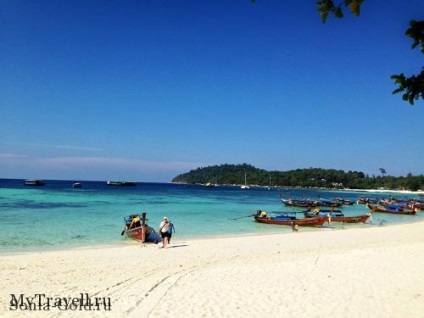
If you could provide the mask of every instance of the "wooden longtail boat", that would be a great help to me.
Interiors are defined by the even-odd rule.
[[[377,203],[378,203],[378,200],[377,199],[365,198],[358,198],[356,203],[359,204]]]
[[[316,201],[312,201],[312,206],[317,207],[341,207],[343,204],[343,202],[339,200],[334,200],[320,199]]]
[[[121,234],[122,235],[126,234],[130,238],[138,241],[145,242],[153,242],[157,244],[163,239],[155,231],[155,230],[146,224],[146,213],[142,213],[141,215],[137,214],[132,214],[124,218],[125,227]],[[137,222],[133,222],[134,219]]]
[[[385,207],[381,207],[370,205],[372,204],[367,204],[367,206],[371,211],[372,212],[387,213],[394,214],[411,215],[415,215],[417,210],[413,209],[412,210],[408,209],[406,210],[402,208],[394,209],[390,209]]]
[[[424,209],[424,201],[420,200],[412,200],[414,199],[407,200],[401,201],[403,200],[394,200],[396,199],[389,201],[384,200],[380,200],[379,203],[380,205],[391,209],[395,209],[401,207],[401,208],[405,208],[413,210],[416,208],[420,210]]]
[[[308,218],[298,219],[295,217],[285,215],[281,216],[273,217],[262,217],[254,215],[254,220],[259,223],[279,225],[288,225],[292,226],[296,225],[301,226],[312,226],[319,227],[323,225],[326,220],[327,222],[327,218],[322,217]]]
[[[307,200],[288,199],[285,199],[281,198],[282,203],[286,206],[306,207],[307,207],[311,205],[311,201]]]
[[[355,223],[364,223],[370,218],[371,214],[360,215],[356,216],[346,216],[342,214],[338,213],[332,213],[331,216],[331,222]],[[318,216],[314,213],[308,212],[304,212],[305,218],[325,217],[321,211],[318,215]]]
[[[347,199],[339,199],[339,202],[340,200],[343,204],[344,205],[354,205],[352,204],[357,203],[353,200]]]
[[[339,200],[331,200],[321,199],[317,200],[301,199],[286,199],[280,198],[282,202],[285,206],[304,207],[341,207],[343,204],[343,202]]]

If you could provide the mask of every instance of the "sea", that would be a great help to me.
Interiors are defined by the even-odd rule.
[[[174,241],[179,240],[247,235],[253,237],[257,234],[274,233],[291,233],[291,228],[287,226],[261,224],[254,222],[251,215],[260,209],[272,214],[284,212],[301,212],[303,208],[285,207],[279,198],[306,198],[316,200],[320,198],[328,199],[341,198],[353,200],[360,198],[382,199],[391,196],[399,198],[419,198],[412,194],[347,191],[253,187],[242,189],[238,186],[221,186],[207,187],[199,185],[164,183],[138,183],[134,186],[109,186],[103,181],[82,181],[82,188],[73,188],[74,181],[65,181],[45,180],[45,186],[26,186],[22,179],[0,179],[0,253],[9,253],[79,248],[95,246],[141,244],[121,234],[124,227],[124,218],[130,214],[146,212],[148,225],[157,230],[162,219],[166,216],[172,221],[175,227]],[[374,213],[371,224],[343,224],[334,222],[321,228],[309,228],[301,227],[299,231],[330,231],[361,227],[387,226],[400,223],[420,221],[424,220],[424,212],[418,212],[415,216]],[[345,215],[369,214],[368,208],[362,204],[341,207]]]

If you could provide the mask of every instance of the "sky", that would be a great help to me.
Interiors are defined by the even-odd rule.
[[[421,72],[424,56],[405,35],[410,20],[424,19],[424,1],[417,0],[364,1],[360,17],[354,17],[345,10],[345,19],[331,17],[323,24],[313,0],[294,1],[284,0],[201,0],[82,0],[63,1],[47,0],[0,0],[0,178],[30,178],[68,180],[121,180],[143,182],[169,182],[179,174],[211,165],[248,163],[260,169],[284,171],[307,168],[340,169],[346,171],[361,171],[371,176],[380,174],[379,168],[384,168],[389,176],[424,175],[424,103],[421,99],[413,107],[391,92],[397,88],[389,76],[402,73],[408,76]]]

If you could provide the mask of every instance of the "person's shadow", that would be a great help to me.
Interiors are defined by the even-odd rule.
[[[167,248],[173,248],[186,247],[190,245],[186,244],[181,244],[179,245],[171,245],[173,246],[168,245]]]

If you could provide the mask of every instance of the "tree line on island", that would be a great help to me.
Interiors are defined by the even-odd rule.
[[[407,190],[416,191],[424,188],[424,175],[413,176],[410,172],[406,177],[396,177],[388,175],[385,169],[379,168],[381,175],[371,176],[359,171],[348,171],[332,169],[312,168],[291,170],[289,171],[269,171],[257,168],[249,164],[244,163],[236,165],[232,164],[224,164],[205,167],[201,167],[179,175],[171,180],[175,183],[202,184],[208,183],[226,185],[235,185],[244,184],[245,176],[249,185],[280,187],[324,188],[333,189],[349,188],[350,189],[378,189],[382,188],[390,190]]]

